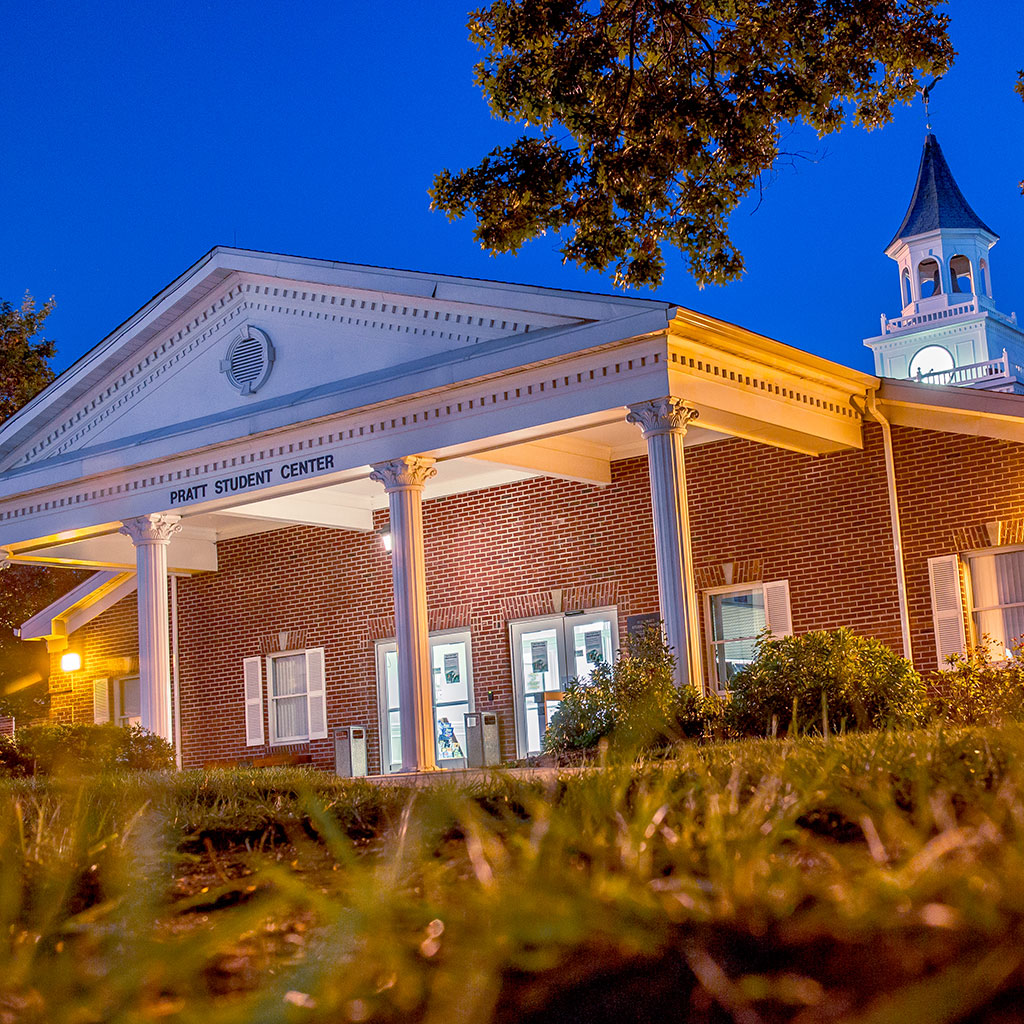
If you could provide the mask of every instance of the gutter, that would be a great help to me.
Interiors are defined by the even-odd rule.
[[[872,388],[867,393],[866,410],[874,421],[878,422],[882,429],[886,471],[886,478],[895,561],[900,621],[902,637],[903,655],[909,662],[913,662],[901,526],[894,462],[892,438],[890,421],[882,414],[877,397],[877,389]]]

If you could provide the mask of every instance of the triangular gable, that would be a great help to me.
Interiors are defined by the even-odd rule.
[[[299,405],[298,396],[434,361],[461,360],[468,354],[542,334],[635,316],[639,312],[668,309],[665,303],[575,293],[222,249],[215,249],[61,377],[0,430],[0,472],[67,457],[71,453],[117,448],[188,424],[243,417],[255,409]],[[255,389],[244,378],[264,373]]]

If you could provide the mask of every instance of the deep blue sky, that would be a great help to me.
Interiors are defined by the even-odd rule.
[[[26,290],[59,302],[49,326],[59,345],[58,369],[68,366],[216,243],[346,261],[609,292],[611,279],[562,265],[552,240],[540,239],[515,257],[492,258],[477,248],[468,222],[451,224],[430,210],[426,191],[436,170],[470,164],[511,131],[493,120],[471,77],[476,54],[464,29],[469,2],[315,3],[107,4],[0,1],[0,25],[5,38],[0,113],[6,141],[0,167],[0,296],[16,302]],[[900,110],[892,126],[870,133],[851,128],[823,141],[799,131],[790,144],[814,157],[780,169],[758,204],[750,201],[732,218],[733,233],[748,262],[743,281],[698,291],[673,253],[659,297],[710,313],[849,365],[871,369],[861,338],[877,333],[879,312],[899,313],[896,267],[880,252],[901,220],[911,193],[925,131],[921,106]],[[1024,201],[1016,185],[1024,175],[1024,103],[1012,92],[1017,68],[1024,65],[1024,24],[1018,0],[951,0],[952,36],[960,58],[933,95],[933,126],[959,184],[979,215],[1002,236],[992,259],[993,288],[1001,309],[1024,311]]]

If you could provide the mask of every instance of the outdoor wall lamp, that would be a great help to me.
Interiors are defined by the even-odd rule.
[[[389,554],[392,552],[393,544],[392,535],[388,524],[378,528],[376,532],[381,542],[384,551]]]
[[[81,656],[78,652],[68,652],[62,654],[60,663],[61,671],[67,673],[75,672],[81,669]]]

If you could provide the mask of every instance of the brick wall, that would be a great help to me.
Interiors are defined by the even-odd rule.
[[[6,716],[0,715],[0,736],[10,736],[14,735],[15,727],[15,720]]]
[[[937,669],[927,565],[929,557],[1009,544],[1024,544],[1024,445],[1015,442],[898,427],[893,429],[895,458],[902,523],[914,663],[921,670]]]
[[[562,608],[616,604],[623,635],[626,616],[657,611],[657,591],[646,459],[616,461],[611,485],[605,488],[544,478],[428,501],[423,507],[431,629],[471,627],[476,708],[499,712],[504,756],[514,755],[512,680],[507,620],[551,612],[551,590],[562,590]],[[270,748],[245,748],[241,660],[278,648],[277,634],[286,630],[285,647],[325,647],[329,727],[360,723],[368,727],[372,770],[380,767],[374,641],[393,634],[390,562],[375,535],[297,526],[220,543],[218,572],[179,581],[179,630],[184,762],[191,767],[209,760],[253,757]],[[701,588],[748,580],[788,579],[795,631],[846,625],[898,648],[900,635],[881,430],[868,424],[864,449],[813,458],[733,438],[687,450],[687,468],[696,577]],[[954,534],[1011,514],[1020,504],[1018,464],[1024,459],[1024,445],[907,429],[895,431],[915,654],[922,668],[935,667],[926,559],[955,549]],[[54,716],[62,720],[91,720],[91,678],[129,664],[135,653],[135,600],[131,597],[105,613],[72,639],[86,660],[73,682],[55,672]],[[334,764],[330,740],[293,748],[311,753],[318,766]]]

